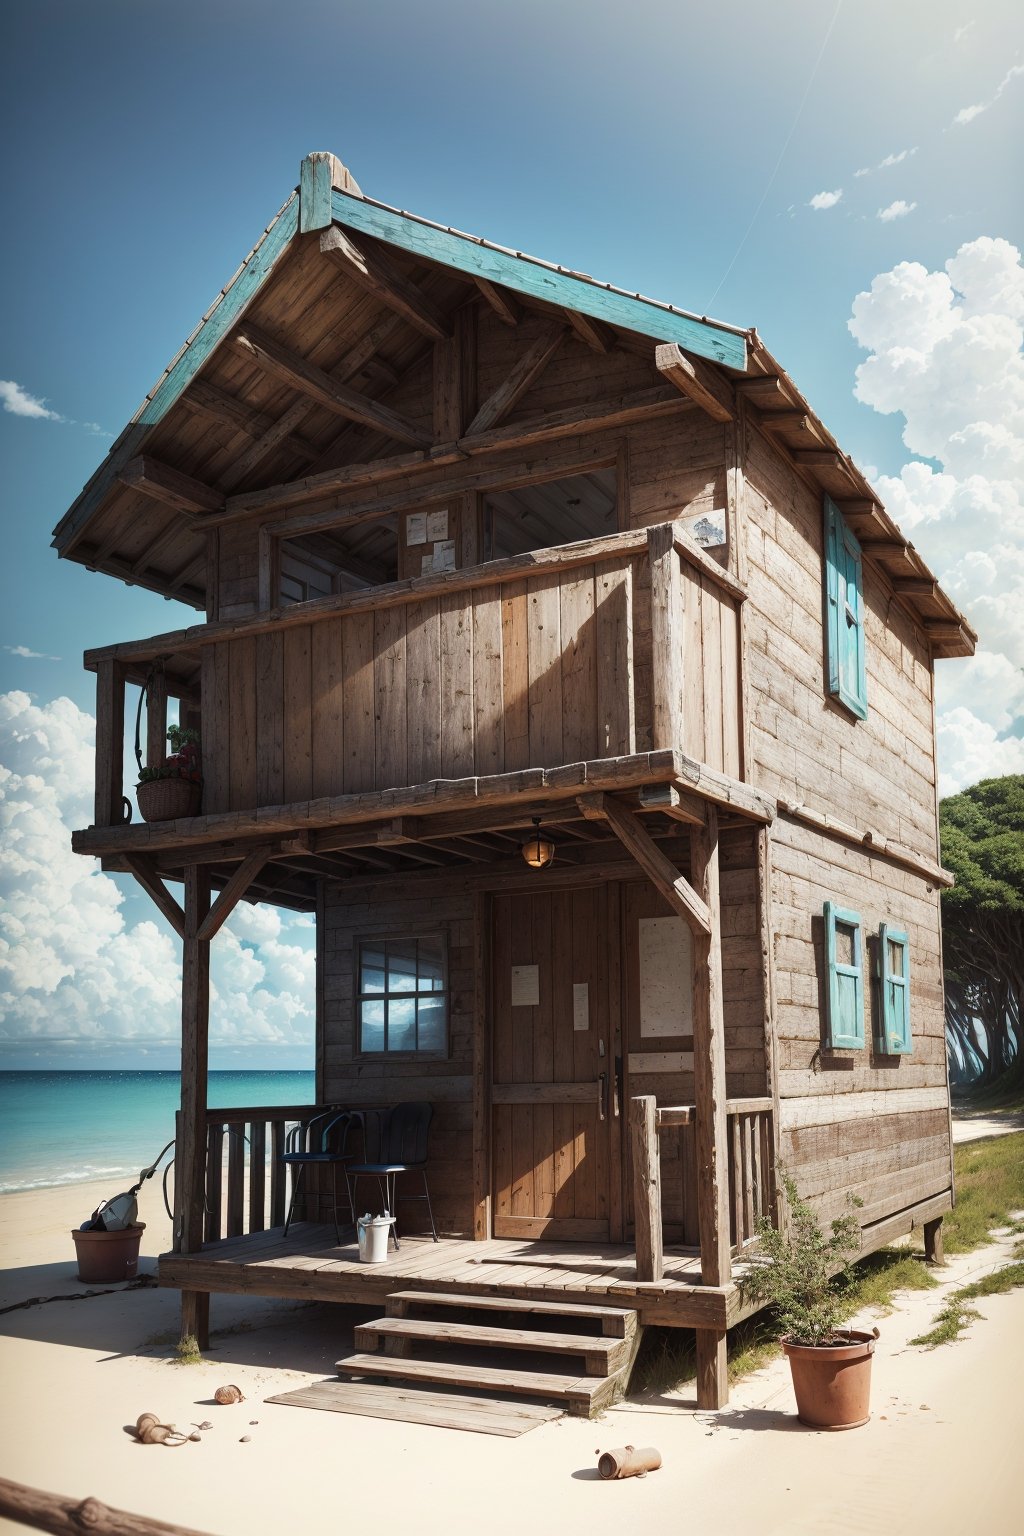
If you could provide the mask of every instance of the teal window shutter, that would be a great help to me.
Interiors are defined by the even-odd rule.
[[[878,1021],[880,1036],[876,1043],[881,1054],[909,1054],[912,1050],[910,1007],[909,943],[907,934],[882,923],[879,929],[879,954],[878,971],[880,987],[879,1014]]]
[[[828,691],[860,719],[867,718],[866,663],[864,625],[862,559],[860,544],[829,496],[824,501],[826,588],[825,594]]]
[[[834,1048],[860,1048],[864,1046],[864,1025],[862,963],[862,929],[859,915],[828,901],[824,904],[825,947],[828,975],[827,1010],[827,1044]]]

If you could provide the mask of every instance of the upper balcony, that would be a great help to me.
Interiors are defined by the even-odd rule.
[[[559,792],[578,793],[581,784],[612,788],[673,781],[681,753],[717,783],[743,781],[740,637],[742,587],[673,522],[289,606],[87,653],[86,665],[97,672],[97,756],[95,829],[75,836],[78,850],[109,855],[266,835],[289,835],[384,815],[428,814],[475,802]],[[200,724],[204,780],[202,815],[173,823],[124,825],[123,776],[126,685],[148,685],[148,757],[163,757],[167,694],[179,697],[182,719]],[[712,797],[736,800],[719,785]]]

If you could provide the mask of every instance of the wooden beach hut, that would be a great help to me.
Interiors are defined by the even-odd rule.
[[[758,1217],[777,1219],[780,1160],[826,1219],[857,1194],[865,1252],[919,1226],[932,1253],[953,1192],[941,964],[933,680],[936,659],[971,654],[976,636],[759,336],[376,202],[331,154],[304,159],[299,184],[199,323],[54,533],[60,556],[196,607],[194,626],[87,652],[97,682],[96,813],[73,847],[140,881],[183,941],[182,1078],[174,1251],[160,1258],[160,1282],[182,1290],[184,1332],[203,1334],[213,1291],[380,1304],[350,1374],[495,1385],[485,1349],[543,1323],[558,1370],[513,1373],[517,1385],[588,1410],[617,1389],[643,1324],[697,1329],[700,1404],[724,1403],[726,1330],[750,1310],[739,1283]],[[210,943],[240,898],[315,913],[317,1105],[367,1110],[413,1100],[433,1106],[426,1173],[440,1242],[431,1239],[425,1206],[398,1201],[402,1245],[383,1266],[360,1265],[316,1195],[284,1238],[283,1130],[309,1107],[227,1110],[207,1102]],[[123,820],[125,709],[145,688],[149,760],[163,758],[168,697],[202,732],[203,793],[199,813],[164,823]],[[441,1335],[481,1347],[478,1366],[446,1360]],[[456,1306],[480,1313],[478,1328],[441,1323]],[[566,1329],[588,1344],[565,1368]]]

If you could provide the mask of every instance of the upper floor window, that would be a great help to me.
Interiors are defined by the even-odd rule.
[[[826,900],[824,908],[825,947],[828,986],[827,995],[827,1044],[834,1048],[861,1048],[865,1044],[862,971],[863,963],[863,943],[860,916]]]
[[[356,967],[357,1049],[359,1054],[421,1054],[441,1057],[447,1054],[448,995],[445,939],[441,934],[361,940],[357,943]]]
[[[861,546],[833,501],[827,495],[824,499],[826,644],[828,691],[860,719],[867,718],[867,704],[862,564]]]

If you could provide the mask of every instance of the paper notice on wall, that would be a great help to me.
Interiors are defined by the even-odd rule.
[[[539,967],[535,965],[520,965],[511,967],[511,1006],[537,1006],[539,1002]]]
[[[434,572],[434,560],[432,552],[421,556],[421,563],[420,574],[425,575]]]
[[[433,554],[433,570],[438,571],[450,571],[455,569],[455,544],[453,540],[445,540],[435,544]]]
[[[691,932],[680,917],[641,918],[638,925],[640,992],[640,1033],[642,1037],[687,1036],[692,1034],[693,959]]]
[[[573,1031],[586,1031],[590,1028],[589,1005],[589,983],[575,983],[573,987]]]
[[[432,511],[426,514],[426,541],[434,543],[448,539],[448,508]]]
[[[698,515],[682,519],[685,528],[697,544],[704,548],[716,548],[725,546],[727,542],[726,511],[717,509],[709,512],[704,512]]]
[[[406,520],[406,540],[407,546],[421,545],[428,542],[427,529],[427,515],[421,512],[408,514]]]

